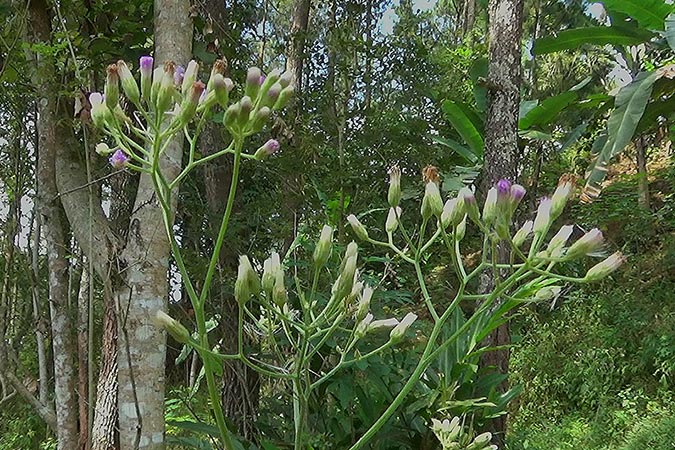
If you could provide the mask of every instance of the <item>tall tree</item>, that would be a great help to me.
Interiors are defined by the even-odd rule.
[[[59,149],[62,123],[59,122],[58,81],[54,62],[50,55],[38,53],[35,55],[34,84],[39,94],[37,127],[38,141],[37,177],[38,183],[37,207],[45,238],[49,271],[49,298],[51,321],[55,383],[55,405],[58,445],[59,450],[71,450],[78,447],[78,427],[75,388],[76,384],[74,326],[72,322],[72,313],[69,309],[69,266],[67,256],[69,245],[68,223],[57,190],[57,169],[55,163]],[[52,36],[51,18],[47,4],[42,0],[37,0],[30,3],[30,18],[31,42],[37,45],[49,45]]]
[[[489,28],[488,87],[488,107],[485,128],[485,148],[481,190],[485,192],[501,178],[505,178],[516,181],[519,157],[518,146],[518,122],[520,101],[522,29],[523,15],[523,0],[490,0],[488,6]],[[497,350],[485,354],[482,360],[483,365],[495,367],[501,373],[508,372],[509,350]],[[503,346],[509,343],[508,321],[496,329],[487,340],[488,346]],[[493,429],[502,439],[505,428],[505,416],[501,416],[493,421]],[[492,285],[494,280],[485,280],[486,284]],[[507,254],[498,248],[499,253]]]
[[[153,324],[152,320],[158,310],[165,310],[168,296],[169,243],[165,233],[161,211],[154,190],[151,177],[144,173],[140,178],[126,246],[121,255],[126,267],[123,286],[115,293],[118,308],[119,344],[118,359],[119,381],[119,420],[121,449],[164,449],[164,406],[166,342],[165,333]],[[155,47],[154,58],[157,65],[167,61],[174,61],[179,64],[186,64],[191,56],[193,33],[193,26],[190,14],[190,2],[186,0],[155,0]],[[161,162],[163,172],[168,179],[173,179],[181,169],[183,140],[176,140],[169,145]]]

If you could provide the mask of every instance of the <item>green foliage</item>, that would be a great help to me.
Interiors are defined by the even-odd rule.
[[[673,6],[661,0],[603,0],[604,7],[611,11],[615,11],[625,14],[638,21],[641,28],[653,30],[664,30],[664,20],[673,10]]]
[[[654,34],[646,30],[623,26],[607,26],[605,27],[585,27],[562,31],[558,33],[556,37],[546,37],[537,39],[534,45],[533,51],[536,55],[540,55],[565,50],[577,49],[586,44],[603,45],[609,44],[616,45],[636,45],[647,41],[654,37]]]
[[[632,83],[625,87],[616,95],[615,108],[612,112],[607,122],[607,132],[600,137],[598,143],[602,143],[602,147],[595,156],[588,170],[586,190],[592,194],[599,192],[601,183],[605,176],[608,164],[611,159],[624,150],[633,137],[639,122],[643,115],[651,95],[654,84],[660,77],[659,72],[641,73]]]
[[[12,403],[5,404],[2,412],[0,412],[0,450],[34,449],[47,450],[55,449],[55,441],[50,438],[46,438],[49,434],[47,427],[39,416],[33,411],[29,405],[15,399]]]

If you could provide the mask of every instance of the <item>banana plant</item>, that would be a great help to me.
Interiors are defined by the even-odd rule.
[[[671,118],[675,109],[675,100],[673,96],[675,92],[675,67],[672,56],[667,63],[653,70],[638,73],[632,82],[620,89],[614,98],[614,104],[607,121],[606,129],[597,138],[592,148],[592,159],[586,175],[586,183],[581,200],[588,202],[600,194],[601,186],[611,160],[623,151],[637,133],[642,133],[657,125],[659,117]],[[625,53],[625,46],[647,43],[651,45],[667,48],[666,41],[671,51],[675,49],[675,6],[663,0],[604,0],[603,4],[612,24],[608,26],[585,27],[562,31],[556,36],[547,36],[535,41],[534,50],[535,56],[565,50],[575,49],[587,44],[598,45],[612,45],[620,52]]]

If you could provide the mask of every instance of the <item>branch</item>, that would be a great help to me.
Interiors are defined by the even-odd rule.
[[[55,413],[51,407],[40,402],[12,372],[5,371],[4,376],[10,384],[20,396],[26,400],[30,405],[34,407],[38,414],[53,431],[57,431],[56,418]]]
[[[86,178],[87,171],[77,152],[79,146],[65,117],[57,122],[56,138],[58,142],[58,153],[55,159],[56,181],[60,199],[74,235],[80,247],[87,257],[91,260],[96,271],[102,280],[108,280],[112,272],[108,269],[117,256],[121,247],[121,242],[111,229],[102,209],[100,198],[94,191],[93,208],[90,214],[89,205],[90,190],[82,187],[88,187],[92,183]]]

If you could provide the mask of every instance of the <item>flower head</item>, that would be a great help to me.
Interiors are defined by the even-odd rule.
[[[513,245],[520,248],[526,240],[532,231],[534,222],[530,220],[524,223],[520,229],[516,233],[513,238]]]
[[[421,210],[422,217],[426,220],[433,216],[440,218],[443,212],[444,207],[438,184],[430,179],[426,184],[425,189],[425,194],[422,201]]]
[[[155,318],[155,324],[165,329],[175,339],[180,343],[185,344],[190,341],[190,332],[179,322],[160,310],[157,310]]]
[[[149,101],[151,93],[152,78],[152,74],[154,61],[151,56],[141,56],[139,63],[139,67],[141,78],[141,94],[144,100]]]
[[[540,203],[537,212],[534,222],[533,227],[533,233],[543,233],[549,227],[552,220],[551,215],[551,198],[543,198]]]
[[[496,187],[491,187],[493,188],[489,189],[487,194],[483,209],[483,219],[486,224],[490,224],[494,222],[497,214],[497,205],[498,191]]]
[[[366,241],[369,239],[368,233],[366,229],[363,225],[354,214],[350,214],[347,218],[347,220],[355,234],[359,239]]]
[[[173,73],[173,78],[174,84],[176,88],[181,88],[182,85],[184,80],[185,74],[185,69],[182,65],[177,65]]]
[[[585,281],[596,281],[605,277],[620,267],[626,260],[625,256],[620,252],[616,252],[608,257],[606,259],[589,269],[585,277]]]
[[[264,143],[254,154],[255,158],[260,161],[265,159],[278,151],[280,147],[280,143],[274,139],[270,139]]]
[[[109,64],[106,70],[106,82],[104,88],[104,92],[105,100],[106,104],[110,110],[114,110],[119,102],[119,79],[120,81],[117,64]]]
[[[237,278],[235,282],[234,291],[235,299],[241,304],[246,303],[250,298],[252,296],[258,295],[261,288],[261,283],[259,278],[252,266],[249,259],[246,255],[241,255],[239,259],[238,274]]]
[[[110,156],[109,161],[113,168],[117,169],[121,169],[125,167],[125,166],[129,160],[129,158],[122,150],[118,148],[118,149],[114,151],[112,155]]]
[[[404,336],[406,331],[410,326],[417,318],[417,315],[411,312],[410,312],[391,330],[390,335],[390,339],[395,342],[400,341]]]
[[[511,186],[511,182],[507,179],[500,179],[496,184],[497,191],[499,196],[501,197],[505,197],[509,195],[510,193]]]
[[[476,222],[480,220],[480,214],[474,194],[469,187],[463,187],[458,193],[458,197],[462,198],[468,217],[473,221]]]
[[[321,233],[313,254],[313,258],[315,265],[317,269],[323,267],[330,257],[332,249],[333,228],[325,224],[322,229]]]
[[[401,190],[400,186],[401,172],[397,165],[393,165],[389,170],[389,177],[390,175],[388,194],[388,202],[390,207],[394,208],[398,206],[400,202],[401,198]]]
[[[256,67],[252,67],[248,69],[246,80],[245,91],[245,95],[252,99],[256,99],[261,85],[261,81],[262,73],[260,69]]]
[[[599,229],[595,228],[588,232],[571,246],[569,248],[565,256],[569,258],[574,258],[582,255],[586,255],[594,252],[600,249],[603,243],[603,234]]]
[[[128,66],[123,60],[119,60],[117,63],[118,72],[123,91],[128,99],[134,104],[138,105],[140,100],[140,94],[138,86]]]
[[[399,207],[393,208],[392,206],[389,210],[385,225],[385,229],[387,233],[391,234],[397,229],[398,225],[398,221],[401,215],[401,208]]]
[[[560,179],[558,185],[551,198],[552,202],[551,211],[551,220],[555,220],[562,212],[572,192],[574,186],[573,183],[574,177],[565,173]]]

